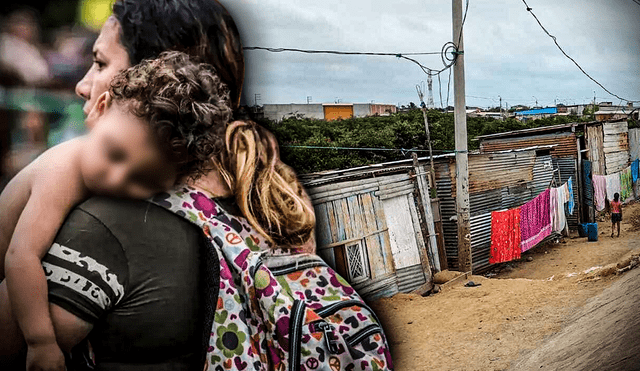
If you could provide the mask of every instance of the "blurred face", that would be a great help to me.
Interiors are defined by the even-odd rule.
[[[99,36],[93,46],[93,64],[81,81],[76,86],[76,94],[86,100],[83,110],[86,116],[95,104],[99,96],[108,90],[112,78],[119,72],[130,67],[130,63],[128,53],[124,47],[120,42],[120,26],[117,20],[112,16],[107,20],[103,26]]]
[[[90,190],[97,193],[121,197],[140,199],[148,198],[157,193],[171,188],[175,182],[176,178],[177,167],[171,164],[159,149],[151,132],[147,122],[131,113],[128,107],[119,102],[111,102],[108,93],[103,93],[98,100],[87,118],[87,122],[91,122],[93,128],[84,142],[83,156],[81,160],[81,171],[85,183]]]

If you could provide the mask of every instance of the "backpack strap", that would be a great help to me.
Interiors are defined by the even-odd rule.
[[[304,303],[299,304],[283,289],[265,263],[273,264],[280,269],[287,269],[286,261],[291,262],[291,255],[274,255],[267,244],[251,228],[246,219],[230,216],[216,201],[194,187],[184,187],[178,190],[156,196],[152,202],[183,217],[201,228],[219,257],[220,288],[207,356],[210,366],[223,365],[224,369],[244,368],[250,365],[259,370],[264,369],[270,364],[276,369],[289,369],[290,344],[299,334],[290,334],[290,317],[295,304],[297,317],[320,318],[308,313]],[[295,259],[301,264],[319,264],[321,260],[306,253],[308,260]]]

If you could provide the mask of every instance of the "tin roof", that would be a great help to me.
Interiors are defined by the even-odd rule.
[[[547,126],[512,131],[478,136],[474,139],[480,140],[514,136],[522,136],[531,134],[535,134],[547,132],[561,132],[569,130],[577,126],[584,125],[588,125],[593,124],[598,122],[579,122],[566,124]]]

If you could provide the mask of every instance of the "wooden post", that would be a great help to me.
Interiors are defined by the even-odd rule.
[[[582,213],[582,209],[581,205],[583,200],[582,196],[582,180],[583,176],[582,171],[582,157],[579,137],[576,136],[577,154],[577,172],[576,170],[577,178],[573,183],[574,187],[574,192],[576,192],[578,200],[574,208],[574,212],[577,212],[578,224],[579,224],[583,221]],[[575,127],[573,127],[574,133],[575,131]]]
[[[472,271],[472,260],[470,228],[469,184],[466,113],[463,38],[462,31],[462,14],[463,0],[452,0],[453,18],[453,40],[457,47],[456,59],[453,66],[454,82],[455,139],[456,177],[456,209],[458,232],[458,265],[459,271],[466,272]]]
[[[425,221],[427,227],[428,237],[428,243],[429,255],[431,259],[431,264],[436,272],[439,272],[441,269],[435,228],[429,193],[429,189],[424,169],[419,166],[417,155],[414,151],[412,154],[414,170],[415,170],[419,193],[420,198],[419,201],[424,211]]]

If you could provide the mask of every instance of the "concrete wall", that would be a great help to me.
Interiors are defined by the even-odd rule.
[[[265,104],[263,107],[264,117],[277,122],[281,121],[282,119],[294,116],[301,116],[307,118],[320,119],[324,119],[324,112],[322,104]]]
[[[353,105],[353,109],[354,117],[363,117],[371,115],[371,104],[367,103],[354,103]]]
[[[317,103],[311,104],[267,104],[263,105],[264,117],[274,121],[278,122],[285,118],[296,116],[307,118],[320,119],[325,119],[324,114],[323,104]],[[382,115],[388,115],[387,111],[394,113],[398,111],[395,105],[387,104],[365,103],[352,103],[354,117],[363,117],[377,114]]]

